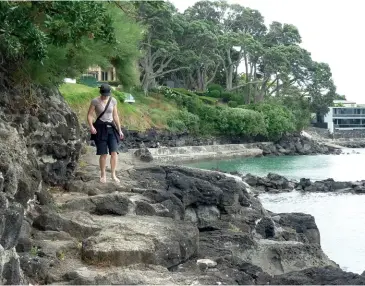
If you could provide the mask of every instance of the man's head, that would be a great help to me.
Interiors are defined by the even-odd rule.
[[[111,87],[107,84],[103,84],[99,87],[100,93],[100,95],[106,97],[110,96],[111,94]]]

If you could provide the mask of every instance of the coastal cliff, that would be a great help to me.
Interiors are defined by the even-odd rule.
[[[54,185],[62,185],[68,181],[76,167],[81,147],[80,134],[77,118],[64,101],[61,95],[56,90],[44,90],[38,89],[36,95],[21,96],[18,91],[7,92],[3,91],[0,94],[0,200],[1,204],[0,245],[0,271],[2,284],[22,284],[27,283],[27,277],[23,275],[23,266],[20,253],[29,253],[33,246],[31,241],[32,207],[34,203],[41,204],[48,203],[52,198],[47,186]]]

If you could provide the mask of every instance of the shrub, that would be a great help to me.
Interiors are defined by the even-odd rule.
[[[291,132],[295,131],[295,119],[291,111],[285,107],[281,105],[263,103],[259,104],[254,104],[246,107],[259,112],[263,115],[268,133],[269,139],[276,140],[280,138],[283,134],[287,132]]]
[[[178,132],[185,131],[187,128],[184,123],[184,122],[178,119],[169,117],[171,118],[168,118],[167,123],[170,131],[174,132]]]
[[[228,106],[234,108],[238,106],[238,105],[237,101],[229,101],[228,104]]]
[[[222,96],[223,102],[227,103],[228,102],[232,100],[233,100],[234,96],[234,94],[229,92],[225,92],[221,94],[223,95]]]
[[[115,90],[113,90],[112,93],[114,97],[118,100],[120,101],[118,102],[124,103],[124,101],[126,98],[125,94],[122,92]]]
[[[182,121],[190,132],[197,133],[199,130],[199,126],[200,120],[199,116],[196,115],[189,112],[185,110],[181,111],[180,111],[177,117],[178,119]]]
[[[208,89],[208,93],[211,93],[213,91],[218,91],[220,96],[223,91],[224,90],[222,86],[218,84],[209,84],[207,88]]]
[[[195,114],[198,114],[199,107],[202,105],[202,102],[197,95],[192,96],[192,97],[183,95],[185,96],[183,97],[182,98],[182,107],[186,108],[188,112]]]
[[[219,124],[218,124],[221,118],[221,108],[219,107],[211,106],[203,104],[199,106],[197,115],[199,116],[200,120],[200,132],[202,135],[207,134],[213,135],[214,134],[218,134],[219,132]]]
[[[120,85],[122,84],[118,81],[108,81],[107,83],[111,86],[118,87],[116,86]]]
[[[264,118],[261,113],[252,110],[236,108],[224,108],[220,114],[219,128],[222,133],[227,135],[240,136],[249,136],[266,135],[267,133]]]
[[[197,133],[199,130],[199,122],[200,120],[198,116],[191,113],[185,110],[183,110],[172,115],[168,118],[167,123],[170,128],[171,131],[189,131],[193,133]]]
[[[183,88],[173,88],[174,91],[181,93],[188,96],[193,96],[197,95],[195,93]]]
[[[184,107],[185,103],[185,102],[189,97],[168,87],[162,86],[160,86],[156,91],[164,95],[165,98],[172,100],[174,100],[178,106],[183,107]]]
[[[279,104],[282,104],[289,109],[292,113],[294,117],[296,130],[300,131],[304,128],[310,125],[311,117],[312,113],[310,107],[310,103],[304,98],[300,96],[286,96],[288,97],[283,97],[279,102]]]
[[[200,91],[196,91],[195,94],[199,96],[207,96],[208,94],[208,93]]]
[[[212,105],[216,105],[218,101],[218,99],[204,96],[203,96],[198,97],[202,100],[201,101],[207,104]]]
[[[223,92],[222,95],[223,102],[228,103],[230,101],[236,101],[238,105],[239,104],[244,104],[244,99],[242,94],[233,93],[227,92]]]
[[[207,96],[215,98],[220,98],[221,96],[221,92],[217,90],[211,90],[213,91],[209,91],[207,95]]]

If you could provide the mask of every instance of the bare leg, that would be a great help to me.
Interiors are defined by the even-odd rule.
[[[117,158],[118,160],[117,152],[111,152],[111,157],[110,161],[111,167],[112,179],[117,182],[119,183],[120,181],[116,176]]]
[[[100,182],[105,183],[106,183],[106,162],[107,154],[105,155],[101,155],[99,159],[100,173]]]

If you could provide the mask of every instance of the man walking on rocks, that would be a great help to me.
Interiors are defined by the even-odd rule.
[[[91,136],[91,140],[94,140],[97,150],[96,155],[100,155],[99,161],[100,169],[100,182],[106,183],[106,162],[108,151],[111,156],[110,160],[112,179],[116,182],[120,182],[116,175],[116,171],[118,155],[118,143],[125,137],[121,130],[120,122],[117,110],[117,100],[111,96],[111,87],[107,84],[102,84],[100,87],[100,96],[92,100],[88,111],[87,118],[90,129]],[[93,115],[94,111],[97,117],[97,118],[93,124]]]

